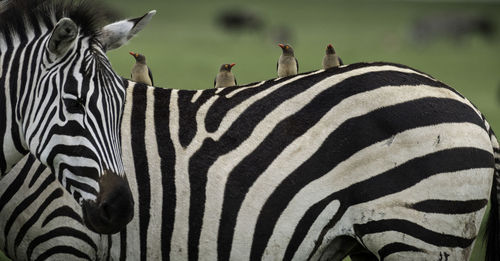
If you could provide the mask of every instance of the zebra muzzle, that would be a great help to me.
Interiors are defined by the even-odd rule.
[[[127,179],[119,176],[114,173],[106,170],[104,174],[99,181],[100,191],[95,201],[84,201],[83,206],[83,218],[86,226],[91,230],[100,234],[113,234],[122,230],[132,220],[134,211],[134,202]]]

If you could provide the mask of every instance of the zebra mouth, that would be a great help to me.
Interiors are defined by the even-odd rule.
[[[134,203],[130,189],[127,180],[113,173],[108,171],[99,180],[100,191],[95,201],[84,201],[82,207],[84,224],[91,230],[100,234],[112,234],[120,232],[132,220],[134,211]]]

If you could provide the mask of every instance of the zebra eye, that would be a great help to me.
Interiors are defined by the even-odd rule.
[[[85,102],[82,98],[78,98],[76,99],[64,99],[64,101],[67,111],[71,113],[84,113],[85,109]]]

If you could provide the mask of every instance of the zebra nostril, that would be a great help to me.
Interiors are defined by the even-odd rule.
[[[100,204],[100,212],[102,217],[106,220],[111,221],[111,210],[109,204],[106,202]]]

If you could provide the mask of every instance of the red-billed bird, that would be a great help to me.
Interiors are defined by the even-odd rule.
[[[130,52],[130,55],[134,56],[136,62],[132,69],[131,73],[131,77],[132,81],[146,84],[152,86],[153,84],[153,77],[151,71],[147,65],[146,63],[146,59],[144,55],[138,53]]]

